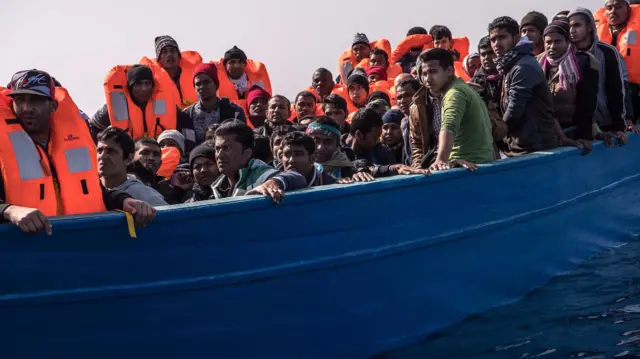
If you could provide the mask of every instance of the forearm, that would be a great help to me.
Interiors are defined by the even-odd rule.
[[[273,176],[272,179],[276,180],[280,185],[283,191],[290,191],[299,189],[306,188],[307,184],[307,181],[304,176],[294,171],[283,171]]]
[[[449,161],[453,146],[453,134],[446,130],[440,131],[439,138],[437,160],[444,162]]]
[[[104,203],[107,210],[118,210],[116,209],[122,210],[124,205],[124,200],[132,197],[125,192],[116,190],[109,190],[101,186],[102,190],[102,194]]]

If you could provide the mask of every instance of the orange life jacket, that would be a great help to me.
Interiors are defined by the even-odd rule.
[[[158,175],[165,178],[171,178],[175,170],[180,163],[181,159],[181,155],[180,150],[174,147],[164,147],[162,150],[162,162],[160,167],[157,172],[157,176]]]
[[[338,71],[340,75],[340,84],[346,84],[346,79],[351,71],[356,67],[357,67],[358,63],[353,55],[352,47],[351,47],[346,50],[339,56],[338,63]],[[391,54],[391,48],[389,40],[383,38],[378,40],[377,40],[370,43],[372,49],[377,48],[384,50],[388,54],[389,58]]]
[[[298,115],[295,109],[295,105],[292,104],[290,108],[291,115],[288,120],[293,123],[296,123],[298,119]],[[320,116],[324,115],[324,113],[322,109],[322,104],[318,103],[317,102],[313,116]]]
[[[393,63],[395,64],[391,64],[386,68],[388,80],[393,81],[394,81],[396,77],[402,73],[402,68],[400,65]],[[364,59],[359,63],[358,63],[357,67],[363,69],[365,72],[368,71],[370,64],[370,59]]]
[[[611,44],[616,47],[624,59],[627,67],[630,83],[640,84],[640,47],[638,43],[638,39],[640,30],[640,5],[631,5],[631,12],[626,27],[619,32],[617,44],[612,44],[613,38],[606,16],[602,18],[600,23],[597,28],[600,40],[608,44]]]
[[[351,113],[357,111],[357,107],[353,103],[349,97],[347,87],[341,84],[335,84],[333,89],[331,93],[336,94],[342,97],[347,103],[347,113]],[[314,94],[318,100],[318,95],[314,88],[310,86],[306,90]]]
[[[604,22],[608,21],[606,19],[605,8],[600,8],[593,13],[594,20],[596,25],[601,24],[599,23]]]
[[[178,65],[181,69],[180,80],[180,91],[177,87],[166,70],[161,65],[156,59],[150,59],[144,56],[139,63],[145,65],[151,68],[156,78],[162,83],[162,87],[170,91],[175,98],[175,102],[180,104],[183,109],[198,101],[193,82],[193,74],[197,65],[203,62],[201,55],[195,51],[182,51]]]
[[[245,117],[249,126],[254,127],[249,120],[249,115],[248,105],[246,100],[249,90],[252,86],[257,85],[261,87],[270,94],[272,94],[271,84],[268,72],[264,64],[254,60],[248,59],[246,64],[245,71],[248,81],[248,87],[242,99],[240,97],[229,77],[221,58],[216,64],[220,85],[218,91],[218,97],[225,97],[242,108],[245,112]]]
[[[59,106],[50,119],[50,139],[46,149],[32,140],[18,121],[11,107],[4,104],[11,101],[4,97],[0,102],[0,169],[3,180],[7,203],[19,206],[38,209],[47,216],[81,214],[106,211],[97,169],[97,159],[96,148],[85,122],[79,114],[79,110],[65,89],[58,86],[55,90],[55,96]]]
[[[126,73],[131,66],[125,65],[118,65],[111,69],[105,78],[104,87],[111,126],[127,130],[134,140],[144,137],[156,138],[165,130],[176,129],[177,121],[177,105],[176,98],[170,91],[166,91],[163,85],[164,83],[154,76],[154,86],[153,93],[146,105],[144,113],[133,101],[128,89],[126,77]]]
[[[378,81],[369,84],[369,94],[373,93],[375,91],[381,91],[387,94],[390,98],[391,102],[390,106],[394,105],[396,102],[395,96],[392,96],[391,92],[391,88],[395,86],[393,86],[393,81],[389,80],[385,81]]]
[[[457,51],[459,53],[460,57],[459,61],[461,61],[469,55],[469,51],[470,43],[468,38],[467,37],[464,37],[460,38],[456,38],[452,39],[452,49]]]
[[[415,35],[411,35],[404,38],[394,49],[390,57],[390,63],[395,64],[401,58],[411,51],[411,49],[416,48],[421,48],[421,52],[428,49],[433,48],[433,40],[431,35],[425,34],[419,34]]]
[[[454,68],[456,77],[460,78],[464,81],[467,82],[471,79],[464,67],[461,61],[455,61],[454,64]]]

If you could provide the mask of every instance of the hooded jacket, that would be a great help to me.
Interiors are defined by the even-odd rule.
[[[626,128],[625,120],[632,117],[632,106],[626,64],[616,48],[599,40],[597,33],[597,28],[592,14],[590,10],[580,7],[569,14],[569,18],[579,14],[584,15],[589,22],[589,25],[592,29],[593,42],[591,48],[586,51],[595,57],[599,62],[599,80],[597,102],[597,106],[594,118],[601,129],[612,131],[624,131]]]
[[[163,196],[159,192],[152,188],[144,185],[144,184],[133,176],[128,174],[128,178],[123,183],[116,187],[109,189],[127,193],[133,198],[142,201],[146,202],[154,207],[159,206],[164,206],[168,205]]]
[[[552,95],[548,87],[547,82],[541,67],[533,54],[533,42],[526,40],[522,40],[510,51],[497,61],[502,61],[503,82],[501,96],[501,109],[503,113],[503,119],[507,126],[507,134],[505,141],[509,148],[508,155],[517,155],[541,150],[554,148],[558,146],[558,136],[556,132],[556,121],[554,117],[554,107]]]

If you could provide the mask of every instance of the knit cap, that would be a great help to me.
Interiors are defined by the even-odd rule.
[[[237,59],[245,63],[247,62],[247,57],[243,50],[240,49],[236,46],[232,47],[234,48],[227,50],[224,55],[223,63],[225,66],[227,62],[232,59]]]
[[[175,39],[174,40],[171,36],[165,35],[161,35],[163,36],[157,36],[154,41],[155,41],[155,45],[156,57],[159,58],[161,53],[164,48],[169,47],[174,47],[178,52],[180,55],[180,50],[178,45]]]
[[[137,83],[144,80],[148,80],[154,82],[152,70],[148,66],[137,64],[127,70],[126,77],[127,75],[127,86],[130,88]]]
[[[357,44],[363,44],[369,46],[370,46],[370,42],[366,34],[362,33],[356,33],[354,36],[352,43],[352,47]]]
[[[260,86],[256,85],[253,85],[251,89],[249,91],[247,97],[247,105],[250,106],[253,101],[259,98],[264,98],[267,102],[271,97],[271,95],[265,90]]]
[[[547,17],[543,14],[537,11],[531,11],[524,16],[520,23],[520,30],[527,25],[532,25],[542,33],[548,25],[548,21]]]
[[[400,125],[402,121],[405,116],[403,112],[397,109],[390,109],[382,116],[383,123],[394,123]]]
[[[157,141],[161,146],[163,140],[172,140],[176,142],[180,148],[181,152],[184,153],[185,151],[185,139],[184,137],[179,131],[175,130],[166,130],[161,133],[157,139]]]
[[[197,75],[203,73],[207,75],[211,78],[218,88],[220,85],[217,68],[214,62],[210,62],[208,63],[204,63],[198,64],[194,70],[193,77],[193,81],[195,84],[195,79]]]
[[[387,72],[385,68],[381,66],[371,66],[367,71],[367,76],[371,76],[373,74],[377,75],[379,80],[383,80],[381,81],[387,80]]]
[[[568,18],[564,17],[565,18],[557,18],[550,23],[546,28],[543,33],[544,37],[551,33],[558,33],[565,37],[568,41],[570,38],[570,24]]]
[[[216,159],[215,154],[215,148],[211,145],[207,143],[204,143],[194,148],[190,153],[189,158],[189,166],[191,171],[193,171],[193,164],[196,159],[200,157],[204,157],[213,161]]]
[[[349,89],[352,85],[357,84],[363,86],[367,92],[368,94],[369,90],[369,83],[367,77],[359,73],[355,73],[350,75],[347,79],[346,84]]]

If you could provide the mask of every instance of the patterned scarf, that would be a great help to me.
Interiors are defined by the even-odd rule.
[[[521,54],[530,53],[533,49],[533,42],[529,40],[525,35],[520,40],[512,49],[502,56],[495,59],[496,67],[500,75],[504,76],[513,65],[519,58]]]
[[[549,67],[557,67],[559,75],[559,85],[564,90],[568,90],[575,87],[581,79],[582,77],[577,59],[575,53],[576,51],[574,46],[570,45],[567,49],[566,53],[560,58],[556,60],[552,59],[545,53],[539,61],[545,73],[548,71]]]
[[[230,78],[230,79],[233,84],[235,89],[238,93],[238,94],[243,95],[246,93],[248,86],[248,78],[246,72],[238,79],[234,79]]]

